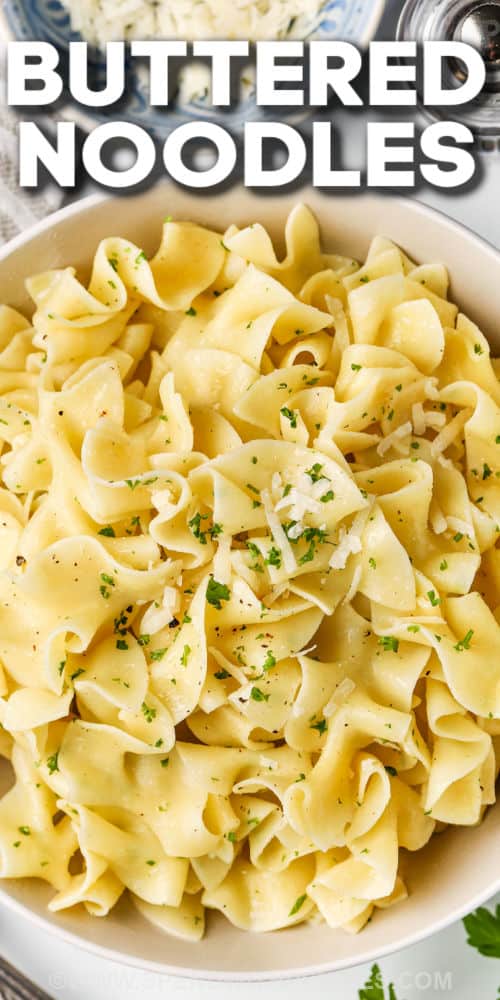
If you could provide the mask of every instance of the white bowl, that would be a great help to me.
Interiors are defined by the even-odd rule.
[[[303,925],[262,936],[239,931],[217,914],[210,915],[207,937],[199,944],[186,943],[167,936],[144,921],[133,907],[123,900],[105,919],[91,918],[82,909],[52,915],[45,909],[51,891],[40,881],[6,881],[1,883],[0,900],[63,938],[103,956],[150,970],[198,978],[225,980],[268,980],[329,972],[379,958],[392,951],[414,943],[450,924],[500,890],[500,802],[488,812],[484,822],[477,828],[455,828],[434,837],[423,851],[409,856],[408,877],[409,899],[387,910],[378,912],[371,923],[356,937],[320,926]],[[165,184],[141,196],[123,200],[92,198],[62,210],[0,251],[0,301],[23,309],[29,306],[22,279],[47,268],[71,264],[86,272],[99,238],[111,235],[129,236],[150,252],[158,245],[162,219],[168,214],[201,222],[221,229],[230,223],[263,222],[275,236],[281,235],[287,214],[298,195],[257,197],[240,189],[216,196],[195,196]],[[494,249],[448,219],[412,201],[385,197],[329,197],[310,190],[300,195],[318,215],[326,247],[362,258],[374,233],[386,234],[419,261],[444,261],[452,275],[451,297],[483,328],[498,352],[500,343],[495,301],[500,281],[500,256]],[[10,780],[4,766],[3,782]]]

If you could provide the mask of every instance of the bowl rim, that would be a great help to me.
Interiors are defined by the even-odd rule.
[[[467,901],[456,905],[442,917],[405,934],[404,938],[374,946],[358,954],[307,965],[293,966],[285,969],[256,971],[222,971],[177,965],[145,958],[96,943],[52,921],[49,917],[38,913],[27,904],[15,898],[0,883],[0,904],[18,915],[27,919],[37,927],[63,941],[99,958],[157,974],[190,980],[239,983],[268,982],[306,978],[341,971],[367,963],[374,962],[419,943],[455,923],[472,910],[486,902],[500,891],[500,872],[489,886],[478,892]],[[58,225],[102,204],[114,201],[125,202],[124,197],[100,192],[74,201],[42,219],[0,247],[0,265],[12,254]],[[500,262],[500,250],[487,240],[473,232],[469,227],[450,218],[443,212],[414,199],[397,196],[388,196],[392,204],[402,208],[411,216],[423,217],[445,225],[450,231],[466,237],[471,248],[475,246],[490,257],[498,266]],[[375,203],[383,201],[386,195],[368,193],[354,196]],[[300,200],[307,202],[308,187],[300,191]],[[155,188],[171,187],[171,182],[163,180]]]

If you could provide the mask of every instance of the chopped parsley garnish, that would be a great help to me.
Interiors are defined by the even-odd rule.
[[[333,501],[335,497],[334,491],[330,489],[324,494],[320,497],[320,502],[323,503],[327,503]]]
[[[292,428],[295,429],[297,426],[297,416],[296,412],[285,406],[280,409],[280,413],[287,419],[288,419]]]
[[[306,900],[307,896],[305,893],[297,898],[291,909],[289,913],[289,917],[295,915],[301,908]]]
[[[138,637],[138,642],[140,646],[148,646],[151,640],[151,636],[148,634],[143,634]]]
[[[145,702],[143,702],[141,708],[143,714],[145,718],[148,723],[152,723],[157,714],[156,709],[147,705]]]
[[[250,696],[254,701],[259,702],[268,702],[270,695],[269,693],[264,693],[260,688],[253,686],[251,689]]]
[[[324,478],[322,474],[323,465],[319,463],[315,463],[310,469],[306,470],[306,475],[308,475],[313,483],[315,483]]]
[[[376,560],[372,557],[370,557],[368,561],[369,562],[369,566],[373,569],[376,569]]]
[[[139,264],[147,259],[145,254],[143,250],[136,256],[135,261],[135,265],[138,266]]]
[[[218,610],[222,609],[222,601],[230,601],[230,591],[227,585],[221,583],[210,577],[207,587],[206,594],[206,601]]]
[[[361,370],[362,366],[359,364],[352,363],[351,365],[351,369],[356,372]]]
[[[192,532],[195,537],[199,540],[201,544],[207,544],[206,533],[201,530],[201,521],[208,519],[208,515],[203,515],[198,511],[188,523],[188,525]]]
[[[387,651],[392,651],[397,654],[399,647],[399,641],[396,637],[390,636],[384,636],[379,638],[378,643]]]
[[[413,624],[415,625],[411,625],[407,626],[407,631],[412,633],[416,633],[420,631],[420,626],[417,624]]]
[[[58,760],[59,751],[56,752],[48,757],[46,762],[48,771],[52,775],[55,771],[59,771]]]
[[[457,532],[453,537],[453,541],[458,543],[459,542],[464,538],[463,533],[459,532]]]
[[[460,651],[466,650],[470,649],[470,643],[475,630],[469,629],[465,635],[463,639],[459,640],[454,646],[455,650]]]
[[[150,657],[152,661],[159,661],[163,658],[167,651],[167,647],[156,649],[150,652]]]
[[[318,721],[310,724],[310,728],[315,729],[322,735],[327,731],[328,725],[326,719],[322,719]]]
[[[491,469],[487,463],[483,463],[483,467],[482,478],[484,480],[488,479],[492,474],[492,470]]]
[[[480,355],[483,353],[483,349],[479,343],[475,343],[474,346],[474,352],[476,355]]]
[[[246,487],[246,488],[250,490],[252,492],[257,495],[261,495],[259,489],[252,484],[247,482]]]
[[[184,645],[183,652],[181,658],[181,662],[182,666],[186,667],[187,666],[189,657],[191,652],[191,648],[188,644]]]
[[[31,834],[31,830],[29,826],[25,825],[18,827],[19,832],[25,836],[29,836]]]
[[[269,551],[267,558],[266,556],[265,562],[267,565],[271,565],[279,569],[281,566],[281,553],[279,549],[274,546],[272,546]]]
[[[214,673],[214,677],[217,679],[222,680],[228,679],[232,675],[224,668]]]
[[[98,534],[105,537],[109,537],[113,538],[117,536],[115,536],[115,532],[112,526],[107,526],[99,530]]]
[[[431,590],[427,592],[427,596],[432,606],[434,607],[438,606],[441,602],[441,598],[437,596],[434,590]]]
[[[129,649],[129,646],[126,640],[122,639],[117,639],[116,643],[116,647],[118,650],[125,651]]]
[[[266,657],[263,666],[263,671],[267,671],[276,665],[276,659],[274,655],[271,650],[267,650]]]
[[[448,567],[448,563],[446,559],[443,559],[440,564],[439,568],[441,572],[444,572]]]
[[[197,312],[195,308],[191,306],[185,313],[188,317],[189,316],[193,317],[197,315]]]
[[[385,768],[386,772],[392,776],[397,776],[398,773],[396,768],[392,766],[388,765],[385,765]]]

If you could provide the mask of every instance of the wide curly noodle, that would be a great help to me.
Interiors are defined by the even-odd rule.
[[[203,934],[205,907],[219,909],[238,927],[264,932],[321,916],[331,926],[359,930],[374,910],[405,896],[401,862],[444,824],[476,824],[495,795],[500,707],[500,554],[500,389],[484,335],[446,299],[448,276],[441,265],[416,265],[387,239],[373,239],[365,264],[321,251],[316,221],[299,205],[286,225],[287,256],[280,262],[264,229],[257,224],[220,235],[187,222],[165,221],[160,249],[152,260],[126,239],[108,238],[99,245],[88,290],[70,268],[43,273],[27,282],[36,307],[32,322],[5,306],[0,313],[0,695],[0,752],[11,761],[17,780],[0,802],[0,876],[38,876],[54,886],[53,912],[82,903],[91,914],[105,915],[127,888],[142,914],[169,932],[196,940]]]

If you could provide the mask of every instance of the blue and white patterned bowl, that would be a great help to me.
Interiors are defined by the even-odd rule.
[[[239,131],[245,122],[266,117],[265,112],[256,106],[251,92],[232,109],[222,115],[212,108],[203,94],[197,95],[164,111],[149,107],[147,81],[131,69],[129,75],[129,86],[126,107],[122,108],[121,116],[144,127],[151,133],[163,137],[175,127],[186,122],[207,119],[217,119],[234,131]],[[11,39],[50,41],[60,49],[65,49],[70,41],[81,39],[72,29],[69,14],[58,0],[3,0],[2,10],[4,26]],[[381,17],[385,0],[325,0],[317,26],[309,38],[340,39],[351,42],[361,47],[367,44],[375,33]],[[98,111],[83,109],[73,103],[64,109],[65,115],[88,129],[97,121],[110,120]],[[99,66],[99,53],[95,52],[97,70]]]

